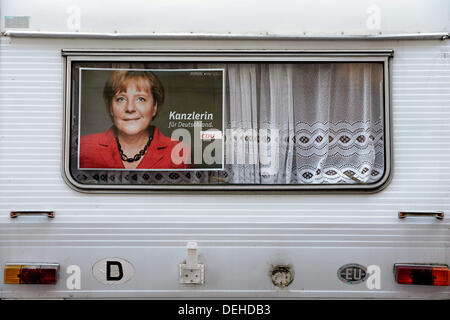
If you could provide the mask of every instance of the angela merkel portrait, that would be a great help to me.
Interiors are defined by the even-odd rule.
[[[80,151],[79,164],[80,168],[125,169],[186,169],[191,168],[190,161],[190,149],[180,141],[171,139],[160,132],[157,127],[153,126],[152,121],[159,115],[164,103],[164,88],[155,74],[149,71],[117,70],[112,72],[105,84],[103,91],[103,100],[113,125],[106,131],[82,136],[80,140]]]

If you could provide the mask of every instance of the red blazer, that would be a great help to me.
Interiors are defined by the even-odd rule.
[[[82,136],[80,142],[80,152],[79,165],[80,169],[85,168],[106,168],[125,169],[119,153],[117,143],[115,139],[113,127],[102,133],[93,134]],[[174,164],[171,159],[172,150],[176,145],[181,144],[183,150],[189,150],[188,159],[190,159],[190,148],[178,141],[171,139],[163,134],[155,127],[152,141],[146,153],[136,169],[182,169],[193,168],[190,164],[180,163],[182,164]],[[184,155],[181,151],[179,155]]]

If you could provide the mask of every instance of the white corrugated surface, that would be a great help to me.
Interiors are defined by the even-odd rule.
[[[40,261],[61,263],[61,280],[56,287],[0,285],[0,297],[340,297],[396,298],[417,297],[450,298],[450,288],[398,286],[394,282],[392,268],[395,262],[450,263],[450,139],[450,41],[392,42],[335,42],[179,41],[137,41],[18,39],[2,38],[0,47],[0,264],[12,261]],[[245,192],[202,194],[177,192],[153,194],[125,195],[85,194],[74,191],[65,184],[61,176],[62,93],[62,66],[60,49],[67,48],[215,49],[219,47],[226,49],[394,49],[392,89],[394,161],[392,183],[383,191],[373,195],[340,194],[280,194]],[[107,257],[121,257],[133,263],[136,269],[134,278],[122,286],[108,287],[93,279],[91,268],[96,261]],[[202,261],[206,264],[206,285],[191,288],[178,284],[178,264],[184,261],[186,241],[198,241]],[[349,285],[341,283],[335,275],[339,267],[350,262],[380,265],[382,271],[381,290],[368,290],[365,284]],[[272,286],[268,274],[271,264],[292,264],[297,275],[289,290],[280,291]],[[82,290],[69,291],[65,285],[65,268],[72,264],[78,264],[82,270]],[[432,218],[408,218],[401,222],[396,216],[399,210],[445,211],[447,215],[443,222]],[[11,210],[54,210],[57,217],[52,220],[42,217],[20,217],[12,221],[8,215]]]
[[[40,31],[103,33],[147,33],[174,33],[251,34],[255,35],[274,34],[319,35],[389,34],[447,32],[449,27],[448,14],[450,7],[448,0],[408,0],[407,4],[403,1],[379,0],[342,0],[338,1],[320,0],[245,0],[216,0],[212,1],[194,0],[187,1],[183,0],[157,1],[128,0],[125,6],[122,0],[109,0],[107,8],[102,1],[76,0],[39,0],[39,6],[35,6],[32,0],[3,0],[1,4],[2,15],[10,17],[29,17],[28,23],[13,24],[10,19],[3,18],[5,30]]]

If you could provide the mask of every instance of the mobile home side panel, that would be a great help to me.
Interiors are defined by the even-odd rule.
[[[450,43],[442,40],[408,41],[293,41],[283,40],[249,41],[168,40],[48,39],[2,37],[0,44],[0,267],[9,262],[55,262],[61,265],[60,280],[56,286],[29,286],[5,285],[0,274],[0,298],[198,297],[317,298],[344,297],[377,298],[450,298],[450,287],[404,286],[396,284],[393,273],[393,263],[429,263],[450,264],[450,238],[448,216],[441,221],[430,217],[398,218],[398,211],[450,211],[450,140]],[[393,177],[388,186],[378,193],[368,194],[237,192],[172,192],[137,194],[104,194],[82,193],[72,190],[62,179],[63,85],[63,67],[61,53],[63,48],[172,50],[269,49],[394,50],[390,79],[392,108]],[[98,260],[115,256],[129,261],[134,266],[134,275],[128,282],[115,286],[105,285],[94,278],[92,268]],[[188,286],[179,283],[179,266],[186,258],[186,245],[190,240],[198,243],[199,261],[205,264],[205,281],[204,285]],[[379,285],[369,287],[366,282],[352,285],[340,281],[337,275],[338,268],[349,263],[380,267]],[[272,284],[269,273],[273,265],[290,265],[295,271],[295,281],[286,289],[279,289]],[[41,216],[10,218],[9,213],[14,210],[48,210],[56,212],[54,220]],[[81,267],[81,286],[74,289],[67,285],[68,268],[73,265]]]

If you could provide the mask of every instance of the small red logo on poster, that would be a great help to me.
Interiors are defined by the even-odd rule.
[[[201,131],[200,134],[201,140],[219,139],[222,139],[222,132],[220,131]]]

